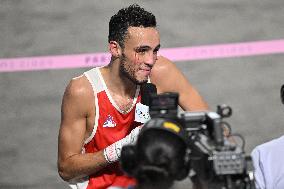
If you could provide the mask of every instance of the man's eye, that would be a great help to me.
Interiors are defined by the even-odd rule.
[[[148,51],[145,49],[139,49],[138,48],[137,53],[142,54],[144,54]]]

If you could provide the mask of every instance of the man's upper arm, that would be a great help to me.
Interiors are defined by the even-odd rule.
[[[86,102],[88,98],[88,91],[82,83],[81,79],[71,81],[67,87],[62,101],[61,118],[61,122],[58,141],[58,158],[59,162],[69,158],[74,155],[82,153],[81,152],[86,132],[86,121],[88,114],[88,103]]]
[[[158,93],[169,92],[175,92],[179,93],[179,104],[184,110],[197,111],[208,110],[208,106],[199,94],[198,91],[194,88],[183,74],[174,64],[174,63],[167,59],[163,57],[158,57],[158,59],[154,67],[153,68],[151,75],[151,82],[152,82],[157,85],[157,87]]]

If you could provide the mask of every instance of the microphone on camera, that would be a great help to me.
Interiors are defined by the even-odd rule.
[[[150,102],[150,97],[153,93],[153,95],[157,94],[157,90],[155,85],[151,83],[146,83],[141,85],[141,102],[140,102],[136,104],[135,115],[135,121],[138,122],[143,123],[143,124],[150,120],[151,117],[150,116],[149,110]]]
[[[153,95],[157,94],[157,90],[156,85],[155,85],[151,83],[144,83],[146,84],[142,84],[141,87],[141,104],[148,106],[150,105],[150,97],[151,93]]]

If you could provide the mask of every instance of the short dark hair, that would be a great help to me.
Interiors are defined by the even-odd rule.
[[[187,175],[189,166],[185,161],[186,153],[186,143],[179,137],[175,134],[166,130],[156,129],[150,129],[139,134],[137,144],[134,146],[123,146],[121,153],[121,164],[122,168],[126,173],[135,178],[138,182],[137,188],[158,189],[165,189],[170,188],[173,184],[174,180],[178,180],[182,179]],[[180,177],[181,172],[183,172],[186,171],[182,177]]]
[[[119,44],[123,49],[124,45],[124,40],[127,34],[127,31],[129,27],[156,27],[156,19],[154,15],[152,13],[145,10],[138,5],[137,4],[133,4],[126,8],[119,10],[116,14],[112,16],[109,22],[109,31],[108,42],[113,41],[115,41],[119,43]]]

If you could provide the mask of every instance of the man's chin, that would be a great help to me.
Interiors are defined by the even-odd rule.
[[[148,81],[148,79],[144,79],[146,80],[136,80],[136,82],[134,82],[138,85],[141,85],[147,83]]]

